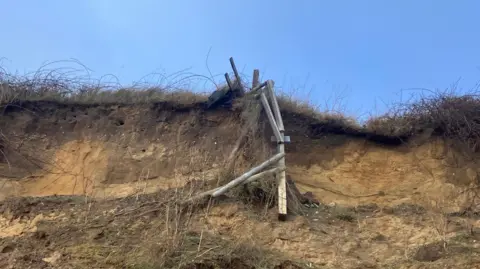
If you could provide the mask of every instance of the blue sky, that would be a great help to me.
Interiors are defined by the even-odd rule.
[[[5,57],[1,65],[12,71],[26,72],[33,71],[47,61],[77,59],[90,68],[94,77],[112,73],[124,84],[132,83],[153,72],[171,74],[183,70],[209,76],[206,66],[206,57],[209,52],[208,64],[217,81],[221,81],[221,74],[230,70],[228,59],[233,55],[241,72],[250,77],[253,68],[259,68],[264,79],[273,79],[279,87],[304,99],[308,98],[322,109],[335,107],[340,99],[346,112],[360,116],[366,113],[382,113],[386,105],[399,100],[401,90],[416,88],[439,89],[447,88],[460,79],[459,86],[467,90],[472,89],[480,78],[480,32],[477,15],[480,10],[480,1],[413,0],[395,1],[370,0],[366,1],[296,1],[278,0],[274,1],[186,0],[141,0],[137,1],[115,0],[50,1],[0,0],[2,11],[0,22],[3,37],[0,43],[0,57]],[[212,89],[214,85],[194,82],[190,87],[203,91]]]

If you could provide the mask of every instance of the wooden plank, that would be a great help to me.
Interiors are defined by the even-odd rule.
[[[266,113],[274,134],[277,140],[277,142],[282,142],[283,144],[283,137],[280,132],[277,126],[276,122],[269,104],[267,99],[264,93],[262,92],[260,95],[262,104]]]
[[[258,173],[267,167],[279,161],[279,160],[285,156],[285,153],[282,154],[277,154],[261,164],[253,168],[239,177],[231,181],[227,184],[223,186],[219,189],[212,193],[213,198],[214,197],[218,197],[218,196],[223,194],[230,189],[242,183],[252,176]]]
[[[254,69],[253,74],[252,85],[252,89],[256,88],[258,86],[259,82],[259,75],[260,77],[259,71],[258,69]]]

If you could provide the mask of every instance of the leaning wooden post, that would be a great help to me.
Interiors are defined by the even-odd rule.
[[[280,111],[278,103],[273,88],[273,81],[269,80],[267,82],[267,91],[271,100],[274,114],[276,119],[276,123],[280,133],[281,140],[277,139],[277,154],[281,154],[285,155],[285,141],[283,120]],[[279,210],[278,219],[285,222],[287,215],[287,201],[286,178],[286,173],[284,169],[278,173],[278,208]],[[278,165],[281,167],[285,167],[285,156],[279,160]]]
[[[262,91],[260,94],[261,101],[263,106],[266,113],[274,134],[276,138],[277,141],[282,141],[283,143],[283,138],[280,132],[273,114],[267,99],[264,92]]]
[[[254,69],[253,73],[252,88],[253,90],[259,83],[259,75],[260,77],[259,71],[258,69]]]
[[[233,90],[233,86],[230,78],[228,74],[229,73],[225,73],[225,75],[224,75],[228,86],[229,88],[229,90]]]
[[[275,116],[276,122],[279,129],[279,131],[283,133],[285,131],[284,129],[283,120],[280,111],[277,99],[273,89],[274,85],[274,82],[270,80],[268,80],[267,83],[267,91],[271,100],[272,104],[273,112]]]
[[[231,181],[227,184],[215,191],[212,195],[212,197],[218,197],[218,196],[223,194],[230,189],[240,184],[245,181],[249,178],[258,173],[267,167],[278,162],[279,160],[285,156],[285,153],[281,153],[275,155],[269,159],[258,166],[255,167],[250,170],[241,176]]]
[[[241,86],[241,79],[238,72],[235,64],[234,61],[233,57],[230,57],[230,63],[236,79],[236,83],[238,83],[238,86]]]

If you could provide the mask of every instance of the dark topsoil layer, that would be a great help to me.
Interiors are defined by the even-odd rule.
[[[215,127],[215,123],[208,120],[209,115],[215,114],[221,117],[228,117],[234,119],[240,119],[241,109],[230,109],[221,107],[212,109],[207,109],[204,103],[180,104],[169,102],[162,102],[147,104],[85,104],[65,103],[53,101],[23,101],[4,106],[0,120],[0,129],[5,130],[16,129],[16,133],[39,133],[57,137],[60,131],[67,132],[92,129],[107,136],[135,127],[136,131],[144,133],[148,136],[152,134],[153,127],[161,123],[167,123],[180,116],[190,114],[195,115],[199,125],[205,127]],[[404,144],[411,138],[407,135],[397,136],[382,135],[359,128],[348,126],[340,120],[331,119],[323,120],[289,110],[281,110],[287,135],[303,140],[299,137],[311,139],[322,139],[329,134],[350,139],[360,139],[387,146],[398,146]],[[22,117],[22,115],[28,115],[28,118]],[[336,140],[343,140],[337,136]]]

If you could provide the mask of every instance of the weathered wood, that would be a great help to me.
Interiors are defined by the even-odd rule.
[[[267,82],[264,82],[258,85],[249,92],[248,91],[247,95],[252,95],[256,96],[261,89],[267,86]]]
[[[231,91],[233,90],[233,85],[231,80],[228,74],[229,73],[225,73],[225,78],[228,86]]]
[[[278,128],[280,132],[284,132],[285,129],[284,128],[283,121],[278,103],[273,87],[274,84],[273,81],[269,80],[267,82],[267,91],[269,95],[272,105],[273,113],[274,113],[277,125]]]
[[[271,169],[259,173],[252,176],[243,182],[242,184],[247,184],[252,182],[263,178],[270,175],[274,175],[286,169],[284,168],[286,167],[279,167]],[[183,202],[186,203],[190,203],[194,201],[198,200],[211,195],[216,191],[220,189],[222,187],[218,187],[211,190],[206,191],[192,197],[185,201]]]
[[[253,89],[258,86],[259,82],[259,71],[258,69],[254,69],[253,74],[252,85],[252,89]]]
[[[284,154],[286,153],[280,153],[282,154],[277,154],[261,164],[253,168],[239,177],[231,181],[227,184],[223,186],[219,189],[214,192],[213,191],[212,197],[216,197],[223,194],[230,189],[240,184],[252,176],[256,174],[264,169],[269,166],[277,162],[286,155]]]
[[[286,173],[284,169],[283,171],[279,172],[278,175],[278,208],[279,212],[278,215],[278,219],[283,221],[286,220],[287,212],[287,204]],[[285,144],[283,143],[278,143],[277,146],[277,154],[282,154],[285,156],[285,150],[284,148]],[[285,167],[285,157],[282,157],[277,164],[281,167]]]
[[[221,188],[219,187],[217,187],[217,188],[203,192],[184,201],[183,203],[191,203],[191,202],[199,200],[205,197],[210,196],[216,191]]]
[[[274,134],[278,142],[282,142],[283,144],[283,137],[280,132],[277,125],[268,101],[263,91],[260,95],[261,101],[263,106],[266,113]]]
[[[277,99],[274,92],[273,87],[273,81],[269,80],[267,83],[266,89],[269,95],[270,99],[272,103],[273,111],[275,115],[276,124],[280,134],[281,139],[277,139],[277,154],[281,154],[285,155],[284,130],[283,120],[280,111]],[[286,178],[286,174],[285,170],[278,173],[278,208],[279,212],[278,215],[278,219],[283,221],[286,220],[287,214],[287,193]],[[285,167],[285,156],[279,160],[278,165],[281,167]]]
[[[276,167],[257,174],[252,176],[245,181],[244,180],[244,184],[247,184],[262,178],[266,176],[273,175],[285,170],[287,168],[283,167]]]
[[[230,57],[230,63],[236,79],[236,84],[237,82],[238,86],[241,86],[241,79],[237,70],[236,66],[234,62],[233,57]]]

